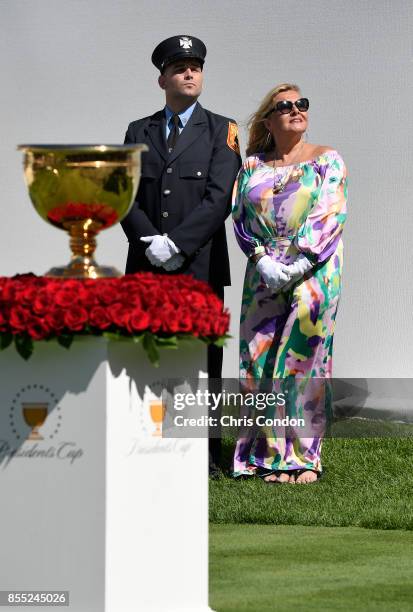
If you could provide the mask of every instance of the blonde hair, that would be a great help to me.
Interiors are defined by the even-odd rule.
[[[300,93],[300,89],[297,85],[289,83],[283,83],[276,86],[267,93],[256,112],[251,115],[247,125],[249,132],[248,143],[246,151],[247,156],[260,152],[266,152],[274,149],[275,143],[272,136],[264,124],[264,120],[269,112],[273,109],[274,105],[273,98],[280,93],[291,90]]]

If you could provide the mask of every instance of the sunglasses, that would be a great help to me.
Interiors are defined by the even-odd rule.
[[[288,114],[292,111],[294,104],[298,111],[304,112],[308,111],[309,107],[309,102],[308,98],[300,98],[294,102],[287,100],[278,101],[274,108],[269,111],[265,116],[265,117],[269,116],[272,112],[276,111],[282,114]]]

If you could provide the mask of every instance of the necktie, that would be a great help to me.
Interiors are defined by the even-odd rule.
[[[169,152],[170,153],[171,153],[174,147],[179,136],[179,129],[180,119],[178,114],[175,114],[171,117],[170,124],[172,123],[170,131],[168,136],[167,141]]]

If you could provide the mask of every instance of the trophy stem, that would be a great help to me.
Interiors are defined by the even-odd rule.
[[[103,225],[89,218],[85,220],[73,221],[63,223],[63,227],[69,232],[70,238],[70,246],[72,253],[71,261],[68,266],[52,268],[46,275],[50,277],[77,278],[90,278],[92,279],[104,277],[118,277],[122,275],[116,268],[101,266],[98,265],[93,256],[97,245],[96,239],[96,235]]]
[[[96,235],[102,224],[96,222],[90,219],[80,221],[67,223],[70,236],[70,247],[72,251],[72,259],[86,259],[89,261],[93,261],[93,255],[97,245],[96,240]]]

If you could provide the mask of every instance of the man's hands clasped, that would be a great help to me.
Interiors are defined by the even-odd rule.
[[[151,264],[157,267],[162,267],[167,271],[173,271],[180,268],[183,264],[185,260],[184,256],[180,252],[180,250],[168,236],[164,235],[155,235],[153,236],[145,236],[140,238],[141,241],[149,244],[148,248],[145,250],[145,254]]]

